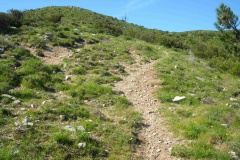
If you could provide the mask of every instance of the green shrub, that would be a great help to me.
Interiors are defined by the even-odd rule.
[[[240,76],[240,62],[235,66],[233,67],[231,72],[235,75],[238,76]]]
[[[18,158],[18,154],[14,154],[14,148],[13,147],[3,146],[1,144],[0,149],[0,159],[3,160],[8,160],[17,159]],[[1,121],[0,119],[0,123],[1,125]]]
[[[15,71],[15,67],[18,66],[18,62],[17,64],[16,61],[11,59],[6,59],[4,60],[0,60],[0,89],[0,93],[6,93],[11,89],[19,84],[19,80],[20,80],[18,76]]]
[[[72,146],[74,143],[73,139],[70,138],[70,135],[65,133],[66,134],[63,133],[61,134],[57,134],[55,137],[55,139],[57,143],[69,146]]]
[[[13,116],[12,111],[8,109],[4,108],[1,108],[0,111],[1,116]]]
[[[45,48],[47,43],[46,42],[43,37],[38,37],[32,36],[29,40],[28,42],[33,46],[39,49],[44,49]]]
[[[66,47],[72,47],[74,44],[74,40],[69,38],[56,38],[58,39],[54,40],[54,45],[56,45]]]
[[[24,17],[22,12],[18,10],[14,9],[12,9],[8,11],[9,16],[11,21],[10,25],[16,27],[20,27],[22,25],[22,21]]]
[[[73,69],[73,74],[77,74],[82,75],[86,74],[86,69],[84,67],[80,66],[81,67],[77,67]]]
[[[22,63],[22,67],[19,72],[22,74],[28,75],[29,74],[36,74],[34,73],[42,72],[51,73],[51,72],[50,68],[44,65],[43,65],[42,61],[36,58],[31,58]]]
[[[86,147],[83,150],[83,154],[89,154],[93,157],[91,158],[103,157],[107,155],[101,143],[96,140],[92,139],[89,135],[88,133],[84,132],[78,132],[77,135],[77,141],[80,142],[84,142],[86,143]]]
[[[13,96],[23,99],[29,99],[36,98],[40,98],[40,97],[34,90],[26,88],[22,88],[17,90],[16,89],[13,93]]]
[[[78,117],[81,118],[88,118],[90,115],[89,111],[86,109],[82,107],[76,106],[72,106],[72,107],[70,106],[64,105],[60,107],[59,107],[56,112],[60,115],[65,115],[66,117],[66,119],[72,119],[76,120]]]
[[[224,160],[229,159],[227,160],[235,159],[231,157],[230,156],[227,152],[225,152],[217,153],[216,149],[214,148],[210,145],[206,143],[202,142],[197,142],[199,143],[191,143],[191,147],[183,146],[176,146],[173,148],[172,153],[175,156],[177,156],[188,159],[215,159]]]
[[[57,91],[65,91],[70,89],[72,87],[68,84],[62,83],[56,83],[54,87]]]
[[[0,82],[0,94],[7,93],[8,93],[8,91],[13,87],[8,83],[10,82]],[[2,79],[1,76],[0,79]]]
[[[106,94],[104,95],[109,95],[113,94],[113,92],[111,88],[109,87],[105,87],[93,82],[88,82],[90,83],[85,83],[78,87],[73,90],[70,91],[71,96],[76,97],[78,97],[80,99],[87,99],[101,97],[99,96]]]
[[[8,14],[1,12],[0,13],[0,23],[1,21],[0,26],[0,31],[5,31],[9,26],[11,22],[11,20]]]
[[[50,22],[55,23],[57,23],[61,21],[61,18],[64,16],[60,13],[49,13],[45,15],[45,19]]]
[[[114,104],[118,107],[122,109],[124,109],[128,108],[131,104],[129,100],[127,98],[123,97],[118,97],[114,100]]]
[[[31,57],[31,55],[29,51],[21,47],[17,47],[11,52],[13,52],[15,57],[20,60],[25,59],[29,57]]]
[[[37,74],[31,74],[23,77],[21,84],[25,87],[27,88],[34,89],[34,88],[37,89],[44,89],[46,86],[46,82],[50,81],[50,77],[48,73],[44,72],[40,72]]]

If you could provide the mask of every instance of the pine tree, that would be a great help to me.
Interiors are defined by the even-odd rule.
[[[228,30],[232,29],[237,39],[239,39],[240,37],[240,32],[237,27],[238,27],[240,23],[238,19],[238,16],[234,14],[230,7],[229,7],[222,3],[216,10],[217,16],[217,22],[214,24],[219,31],[223,33],[224,33],[224,30]]]

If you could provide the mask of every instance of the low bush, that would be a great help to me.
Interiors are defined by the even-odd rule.
[[[63,134],[57,134],[55,137],[55,139],[57,143],[69,146],[72,146],[74,144],[74,140],[70,138],[70,135],[65,133],[61,133]]]

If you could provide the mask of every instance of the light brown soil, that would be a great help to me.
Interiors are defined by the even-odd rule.
[[[132,52],[132,56],[136,61],[136,63],[132,65],[128,65],[124,64],[126,70],[130,75],[126,77],[122,77],[124,81],[121,81],[115,84],[115,89],[124,92],[125,96],[132,102],[133,106],[136,110],[142,114],[143,119],[142,123],[144,124],[142,129],[139,135],[139,137],[142,142],[137,148],[137,155],[140,155],[142,159],[147,160],[175,160],[176,158],[171,155],[171,150],[174,144],[178,143],[177,142],[173,134],[169,132],[165,124],[165,120],[161,116],[161,114],[157,111],[161,107],[161,103],[157,99],[157,90],[160,86],[160,82],[154,70],[154,66],[157,61],[152,61],[148,63],[142,63],[140,57]],[[56,47],[48,46],[48,49],[43,51],[45,57],[39,57],[44,63],[49,64],[61,64],[64,58],[70,58],[73,53],[66,48],[62,47]],[[26,47],[28,49],[35,55],[35,49]],[[60,95],[60,93],[56,93],[56,97]]]
[[[43,57],[39,57],[44,63],[49,64],[61,64],[64,58],[70,58],[74,55],[73,54],[70,49],[66,48],[67,47],[55,46],[51,46],[49,45],[45,48],[47,49],[42,50],[42,51],[45,56]],[[36,49],[34,48],[27,47],[25,46],[33,55],[37,56],[36,53]]]
[[[161,106],[161,103],[157,99],[157,89],[159,88],[160,82],[154,70],[154,66],[157,61],[151,61],[150,63],[146,63],[142,64],[140,57],[137,55],[132,53],[133,57],[136,61],[136,64],[132,65],[123,65],[126,67],[126,71],[130,74],[126,77],[123,77],[123,81],[118,82],[115,86],[115,89],[124,92],[125,96],[131,101],[135,109],[142,114],[143,120],[143,128],[140,133],[138,137],[142,140],[142,144],[137,147],[137,153],[145,160],[172,160],[177,159],[171,155],[171,150],[176,141],[173,134],[169,132],[165,124],[165,122],[158,110]]]

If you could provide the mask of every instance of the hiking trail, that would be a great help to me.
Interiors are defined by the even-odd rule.
[[[171,155],[171,150],[173,146],[177,141],[174,137],[173,133],[169,132],[167,128],[164,120],[158,110],[161,106],[161,104],[157,98],[157,91],[160,85],[160,82],[154,69],[154,65],[159,61],[153,60],[148,63],[141,62],[141,57],[133,52],[132,55],[136,62],[135,64],[129,65],[123,64],[126,70],[130,74],[127,76],[122,78],[123,80],[115,84],[115,89],[123,92],[124,94],[131,102],[136,111],[140,112],[142,115],[142,119],[143,127],[138,136],[142,142],[137,148],[137,155],[140,155],[141,158],[145,160],[175,160],[176,158]]]

